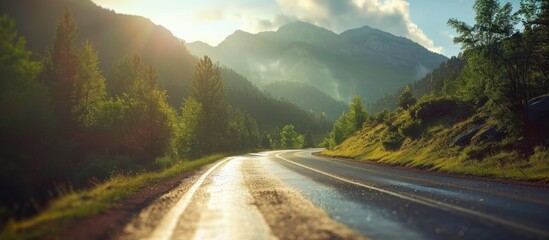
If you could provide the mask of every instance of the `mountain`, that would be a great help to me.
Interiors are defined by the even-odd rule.
[[[347,111],[347,106],[344,102],[336,101],[332,97],[312,86],[305,83],[280,81],[279,81],[268,84],[265,88],[265,91],[275,97],[292,102],[301,108],[307,110],[316,114],[321,113],[325,113],[327,120],[332,121],[332,122],[338,119],[343,112]]]
[[[302,82],[316,87],[337,100],[346,101],[356,94],[361,95],[365,101],[381,98],[385,93],[392,92],[413,81],[422,77],[448,59],[444,56],[431,52],[420,45],[406,38],[397,36],[366,26],[346,31],[340,34],[335,33],[323,28],[303,22],[293,22],[280,27],[277,31],[262,32],[255,34],[248,33],[240,30],[233,33],[217,46],[213,47],[201,42],[188,43],[187,47],[192,54],[200,56],[207,55],[213,59],[243,74],[261,88],[266,90],[269,83],[280,81]]]
[[[452,95],[455,93],[460,75],[465,66],[466,62],[463,58],[453,57],[447,61],[439,65],[439,67],[435,69],[424,77],[408,85],[414,97],[419,99],[423,96],[431,94],[436,95],[446,94],[447,95]],[[368,104],[368,111],[373,114],[385,110],[394,111],[397,107],[397,102],[399,97],[404,89],[404,87],[392,93],[387,94],[383,97],[375,101]]]
[[[189,53],[183,41],[177,38],[167,29],[150,21],[144,17],[120,14],[96,5],[90,0],[20,0],[16,1],[0,1],[0,14],[6,14],[15,20],[19,34],[25,37],[27,42],[26,47],[32,51],[38,60],[51,46],[58,20],[65,9],[69,9],[79,30],[78,47],[86,40],[90,40],[99,54],[100,65],[109,85],[111,65],[126,55],[138,55],[143,59],[144,63],[154,65],[157,69],[161,86],[167,90],[170,104],[178,109],[183,99],[187,94],[187,88],[192,78],[198,58]],[[297,130],[303,132],[323,133],[329,126],[326,122],[320,121],[318,117],[300,109],[295,104],[275,99],[266,95],[244,77],[229,68],[221,68],[221,75],[228,92],[227,98],[230,104],[250,113],[258,121],[258,125],[264,130],[272,129],[290,123],[295,125]]]

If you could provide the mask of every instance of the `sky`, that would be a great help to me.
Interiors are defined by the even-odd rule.
[[[96,4],[120,13],[144,16],[154,22],[167,28],[176,36],[188,42],[202,41],[215,46],[236,30],[241,30],[253,33],[264,31],[275,31],[280,26],[290,22],[299,20],[311,23],[338,33],[350,29],[368,25],[393,34],[399,36],[407,37],[434,52],[440,53],[448,57],[458,55],[460,51],[460,46],[454,45],[452,39],[456,33],[446,24],[449,18],[453,18],[473,24],[474,20],[474,13],[472,9],[475,0],[229,0],[93,0]],[[501,2],[511,2],[516,10],[519,0],[504,0]]]

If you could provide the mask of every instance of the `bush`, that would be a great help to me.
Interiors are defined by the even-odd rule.
[[[445,119],[456,120],[460,120],[469,117],[473,112],[471,106],[465,102],[454,98],[448,97],[440,97],[438,98],[428,98],[421,101],[415,105],[410,109],[410,115],[416,120],[420,120],[426,123],[430,123]]]
[[[127,174],[132,172],[136,172],[142,169],[128,156],[118,156],[98,155],[94,155],[89,157],[88,162],[90,163],[85,167],[74,177],[75,183],[81,184],[85,184],[86,182],[94,179],[98,181],[102,181],[119,174]]]
[[[381,143],[385,150],[390,151],[394,151],[399,150],[402,145],[404,140],[403,136],[398,133],[398,132],[387,130],[380,138]]]
[[[412,139],[415,139],[421,136],[424,130],[419,120],[408,120],[403,123],[398,129],[398,133],[399,133],[403,136],[408,137]]]

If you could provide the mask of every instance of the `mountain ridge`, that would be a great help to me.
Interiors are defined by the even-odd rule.
[[[346,101],[356,94],[360,95],[367,100],[374,100],[382,97],[385,93],[393,91],[420,78],[443,62],[448,59],[444,56],[430,51],[418,44],[404,37],[399,37],[375,28],[367,26],[347,30],[339,34],[309,23],[297,21],[281,26],[278,30],[255,33],[248,33],[238,29],[215,47],[203,42],[194,42],[186,44],[189,51],[196,56],[207,55],[213,59],[243,74],[255,84],[261,88],[272,82],[279,81],[302,82],[315,86],[337,100]],[[231,59],[238,55],[238,60]]]

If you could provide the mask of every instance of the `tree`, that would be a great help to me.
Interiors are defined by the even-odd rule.
[[[408,85],[403,91],[399,97],[398,102],[398,106],[405,110],[406,110],[416,103],[416,100],[412,95],[411,89]]]
[[[354,96],[349,106],[349,113],[343,113],[338,120],[334,123],[332,130],[328,133],[327,138],[324,142],[327,144],[330,149],[331,149],[338,145],[357,131],[362,129],[364,123],[368,120],[369,116],[363,105],[361,98],[358,96]]]
[[[200,152],[198,151],[199,143],[199,125],[201,121],[202,111],[202,104],[192,97],[189,97],[185,99],[183,104],[181,108],[181,135],[179,139],[179,150],[181,155],[189,157],[196,157],[200,155]]]
[[[349,113],[348,115],[350,127],[350,131],[354,133],[354,132],[359,130],[362,129],[363,124],[367,121],[369,116],[367,112],[363,106],[363,103],[360,97],[361,96],[354,96],[351,101],[351,102],[349,106]]]
[[[461,34],[453,40],[457,43],[461,43],[467,59],[467,65],[464,71],[467,77],[465,88],[460,92],[465,92],[468,100],[472,100],[480,106],[483,113],[496,121],[511,134],[524,136],[529,129],[528,112],[528,99],[547,92],[547,75],[543,76],[543,67],[536,67],[543,59],[536,59],[536,53],[540,48],[536,41],[538,33],[533,32],[544,27],[534,26],[536,16],[542,16],[541,11],[536,11],[537,7],[547,6],[536,0],[522,1],[521,11],[513,14],[510,2],[502,6],[495,0],[476,0],[474,7],[476,14],[476,24],[471,26],[451,18],[448,23]],[[513,29],[519,19],[523,19],[524,31]]]
[[[101,101],[105,100],[106,96],[106,91],[105,80],[98,66],[99,62],[98,58],[98,54],[93,48],[92,44],[87,40],[83,45],[82,49],[79,54],[79,64],[78,72],[74,86],[73,93],[75,102],[72,105],[72,115],[80,126],[89,126],[93,125],[95,120],[93,115]]]
[[[255,119],[245,112],[237,108],[231,108],[229,116],[230,117],[229,122],[227,137],[227,144],[232,148],[229,148],[233,150],[238,149],[250,149],[258,147],[260,142],[261,137]]]
[[[26,49],[24,38],[19,36],[15,28],[15,23],[9,16],[0,16],[0,151],[0,161],[2,165],[0,169],[0,201],[3,209],[12,208],[20,213],[24,211],[30,199],[37,197],[43,186],[49,186],[50,181],[55,180],[60,181],[64,168],[57,165],[65,160],[61,156],[56,155],[59,150],[55,144],[53,110],[50,104],[50,97],[46,86],[37,79],[43,67],[39,62],[31,60],[31,52]]]
[[[125,56],[120,60],[114,63],[111,72],[111,81],[108,85],[108,91],[111,96],[121,96],[125,93],[128,93],[135,80],[138,79],[143,78],[145,70],[141,58],[136,55],[131,56]]]
[[[292,148],[290,149],[301,148],[303,145],[303,136],[299,135],[296,131],[295,133],[294,126],[290,124],[284,126],[280,134],[280,143],[282,148]]]
[[[315,147],[315,145],[313,137],[311,133],[310,132],[306,132],[304,136],[304,147],[307,148]]]
[[[51,75],[47,77],[49,81],[48,84],[53,97],[53,102],[59,126],[62,130],[64,137],[70,137],[73,133],[75,125],[71,115],[72,105],[75,101],[73,88],[75,84],[79,66],[78,52],[75,46],[75,41],[78,35],[78,30],[74,22],[72,15],[67,8],[59,20],[57,27],[50,55],[51,59],[51,65],[52,69],[48,71]]]
[[[226,101],[226,93],[221,79],[219,67],[213,64],[209,57],[205,56],[197,64],[193,77],[190,89],[190,96],[196,99],[202,106],[202,114],[199,133],[200,148],[204,154],[207,154],[222,150],[226,131],[228,126],[228,105]]]

